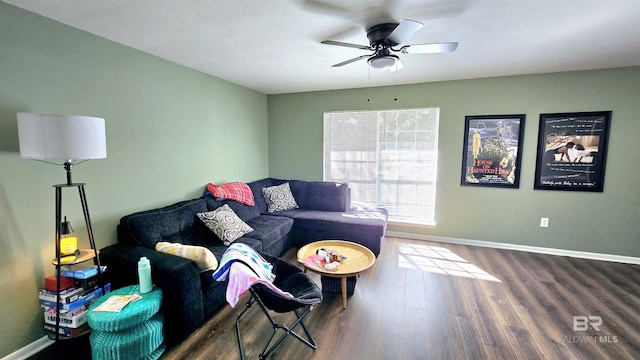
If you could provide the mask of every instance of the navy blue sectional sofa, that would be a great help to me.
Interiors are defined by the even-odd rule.
[[[212,316],[225,305],[226,282],[215,282],[212,277],[213,270],[201,272],[193,261],[154,250],[156,243],[162,241],[207,247],[219,261],[227,246],[197,218],[196,214],[213,210],[226,204],[245,222],[255,230],[234,241],[248,244],[260,252],[273,256],[280,256],[292,247],[299,247],[314,241],[326,239],[340,239],[356,242],[369,248],[378,256],[388,221],[386,209],[351,206],[348,184],[332,182],[317,182],[266,178],[248,184],[254,196],[255,206],[248,206],[232,200],[215,199],[206,189],[201,198],[182,201],[165,207],[139,212],[122,217],[117,227],[118,243],[101,249],[100,256],[102,263],[108,266],[107,275],[115,288],[137,283],[137,262],[143,255],[151,261],[153,283],[162,289],[164,294],[163,306],[167,345],[171,346],[184,339],[204,321]],[[288,182],[299,209],[269,212],[261,189],[281,184]]]

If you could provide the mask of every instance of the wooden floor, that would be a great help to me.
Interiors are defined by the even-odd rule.
[[[342,309],[340,296],[330,293],[313,310],[305,321],[318,344],[317,350],[311,350],[292,338],[287,339],[270,359],[524,359],[640,359],[640,266],[514,251],[387,237],[375,266],[359,277],[354,294],[349,300],[347,310]],[[165,353],[160,359],[239,359],[235,331],[235,318],[244,306],[239,305],[234,309],[228,306],[181,344]],[[255,305],[241,320],[247,359],[256,359],[270,330],[270,324]],[[292,249],[283,257],[293,262],[296,253]],[[292,320],[292,316],[279,314],[276,319]],[[309,275],[320,284],[319,275]]]

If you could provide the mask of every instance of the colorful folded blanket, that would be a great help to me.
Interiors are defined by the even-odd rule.
[[[217,270],[213,274],[214,279],[218,281],[224,281],[227,277],[231,266],[235,261],[240,261],[252,269],[255,274],[261,279],[272,283],[276,276],[272,272],[273,266],[252,248],[246,244],[240,243],[232,243],[223,255]]]
[[[241,296],[253,285],[259,283],[263,284],[276,293],[281,295],[293,298],[293,295],[278,288],[271,282],[257,277],[254,271],[242,262],[238,261],[237,262],[233,262],[228,273],[229,281],[227,286],[226,297],[227,302],[233,307],[239,302]]]

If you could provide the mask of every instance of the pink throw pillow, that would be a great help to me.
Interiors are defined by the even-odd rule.
[[[243,204],[250,206],[255,206],[254,197],[252,192],[248,185],[244,183],[240,182],[232,182],[219,186],[215,186],[217,185],[211,183],[207,184],[207,188],[210,193],[217,199],[227,199],[237,201]]]

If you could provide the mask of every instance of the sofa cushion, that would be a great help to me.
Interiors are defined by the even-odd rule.
[[[332,211],[347,211],[350,206],[350,196],[348,184],[337,182],[289,180],[270,178],[271,185],[263,185],[263,187],[280,185],[288,182],[292,194],[300,209]],[[255,199],[261,198],[261,192],[256,193],[256,186],[249,185],[253,190]],[[265,203],[264,208],[259,210],[263,213],[267,212]],[[256,205],[260,208],[259,200],[256,200]]]
[[[157,242],[162,241],[189,244],[198,244],[203,242],[207,238],[212,238],[202,228],[198,223],[194,226],[196,219],[196,214],[207,210],[205,201],[201,199],[193,199],[195,200],[184,201],[164,208],[135,213],[121,219],[120,225],[126,229],[133,242],[151,249],[154,249]]]
[[[280,241],[290,233],[294,222],[291,218],[280,216],[262,215],[249,221],[248,224],[255,230],[251,233],[246,235],[247,237],[260,240],[263,249],[268,249],[277,242]]]
[[[280,185],[263,188],[262,191],[268,207],[268,212],[274,212],[294,209],[299,207],[292,193],[288,182],[287,182]]]
[[[351,204],[348,204],[349,194],[349,189],[347,183],[331,182],[322,182],[317,181],[313,182],[309,182],[307,189],[306,204],[303,208],[311,210],[346,212]]]
[[[255,206],[253,193],[247,184],[240,182],[231,182],[218,186],[212,183],[208,183],[206,187],[213,197],[217,199],[225,199],[234,200],[238,202],[250,206]]]
[[[344,231],[349,232],[365,232],[374,236],[380,237],[384,235],[384,226],[386,219],[384,213],[371,210],[364,212],[349,212],[345,213],[339,212],[332,212],[312,210],[300,210],[295,218],[295,226],[307,229],[319,230],[322,229],[332,229],[334,232],[339,233]]]
[[[310,182],[306,181],[298,180],[283,180],[277,179],[277,181],[282,183],[288,182],[292,194],[296,202],[300,208],[305,209],[307,208],[307,198],[308,186]]]
[[[198,213],[197,216],[210,230],[222,240],[224,244],[228,246],[235,240],[254,230],[238,217],[232,209],[226,203],[220,207],[212,211]]]

